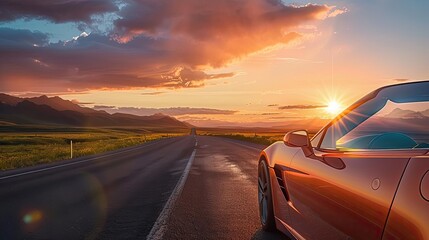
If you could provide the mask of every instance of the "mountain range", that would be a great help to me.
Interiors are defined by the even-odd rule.
[[[385,116],[385,117],[390,118],[402,118],[407,119],[418,118],[422,118],[429,117],[429,109],[422,111],[405,110],[400,108],[395,108],[394,110]]]
[[[193,126],[169,116],[161,114],[156,114],[149,116],[139,116],[128,114],[118,113],[110,114],[104,111],[100,111],[89,108],[83,107],[71,101],[63,99],[59,97],[50,97],[44,96],[28,98],[22,98],[0,93],[0,122],[7,124],[24,124],[47,125],[61,125],[79,127],[107,127],[128,126],[154,128],[189,128]]]

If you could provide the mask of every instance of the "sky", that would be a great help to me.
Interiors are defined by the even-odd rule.
[[[161,112],[198,126],[276,126],[315,118],[328,119],[367,93],[381,86],[404,82],[429,79],[428,65],[429,61],[428,1],[372,0],[351,1],[343,0],[322,1],[234,0],[128,0],[50,0],[40,1],[18,0],[1,0],[0,5],[0,91],[17,96],[59,96],[85,106],[110,112],[122,112],[145,115]]]

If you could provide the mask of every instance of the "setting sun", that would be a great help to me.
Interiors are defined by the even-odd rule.
[[[326,111],[329,113],[334,115],[340,113],[341,109],[341,105],[336,101],[333,101],[329,102],[326,108]]]

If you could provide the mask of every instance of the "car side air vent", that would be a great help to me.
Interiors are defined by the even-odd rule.
[[[279,165],[275,165],[274,168],[275,173],[277,181],[278,181],[279,185],[284,196],[287,201],[291,200],[290,199],[285,185],[285,181],[284,181],[282,171],[280,166]]]

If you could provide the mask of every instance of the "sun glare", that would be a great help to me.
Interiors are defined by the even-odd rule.
[[[341,105],[336,101],[330,101],[327,106],[326,109],[327,112],[334,115],[337,114],[339,114],[341,110]]]

